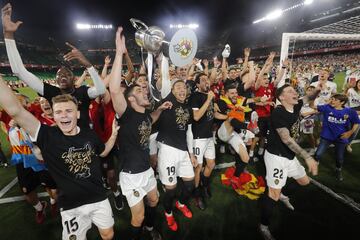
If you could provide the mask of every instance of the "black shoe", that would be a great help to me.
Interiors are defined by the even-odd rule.
[[[335,170],[336,178],[338,181],[343,181],[343,177],[342,174],[341,169],[337,169]]]
[[[159,232],[153,227],[152,230],[148,230],[147,227],[144,226],[143,228],[144,232],[148,233],[149,234],[151,239],[154,240],[162,240],[162,238]]]
[[[123,210],[124,206],[124,204],[122,194],[119,194],[116,198],[114,195],[114,205],[116,209],[120,211]]]
[[[201,210],[205,210],[206,208],[205,202],[203,201],[202,197],[197,197],[195,198],[196,206]]]

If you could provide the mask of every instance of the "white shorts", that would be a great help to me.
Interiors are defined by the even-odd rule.
[[[93,222],[99,229],[107,229],[112,228],[114,224],[114,220],[112,210],[108,199],[99,202],[83,205],[76,208],[71,209],[60,212],[61,214],[63,230],[62,237],[63,240],[74,240],[72,239],[81,240],[85,240],[87,231],[91,228]]]
[[[150,155],[154,155],[157,154],[158,148],[156,139],[158,134],[158,132],[151,134],[149,139],[149,143]]]
[[[159,143],[158,164],[158,169],[160,181],[165,185],[175,185],[177,182],[177,177],[194,178],[194,172],[192,164],[188,152],[180,150],[162,143]]]
[[[280,189],[285,186],[287,178],[291,177],[295,179],[299,179],[307,175],[304,168],[299,162],[295,156],[292,160],[287,158],[279,156],[272,154],[265,150],[264,158],[266,169],[266,175],[267,185],[272,188],[276,189]]]
[[[198,164],[202,165],[203,164],[203,160],[204,156],[206,159],[214,160],[216,156],[215,153],[215,146],[213,138],[211,137],[212,138],[200,139],[194,139],[193,144],[193,152],[197,159]]]
[[[240,149],[239,146],[242,145],[246,150],[246,146],[242,138],[239,134],[234,131],[230,134],[228,132],[225,126],[225,122],[223,122],[221,126],[218,130],[218,135],[220,139],[221,140],[231,145],[235,151],[239,154]]]
[[[153,169],[149,167],[149,169],[143,172],[135,174],[125,173],[127,172],[120,172],[119,176],[120,184],[121,189],[124,196],[126,197],[129,207],[133,207],[143,199],[147,194],[149,192],[157,188],[157,183],[155,178]]]

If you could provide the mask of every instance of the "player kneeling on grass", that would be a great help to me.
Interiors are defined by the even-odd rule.
[[[154,224],[156,217],[156,207],[158,202],[157,185],[153,170],[150,166],[149,143],[152,124],[157,120],[164,109],[171,107],[171,103],[167,102],[163,103],[158,109],[151,113],[145,108],[150,105],[146,92],[138,85],[134,84],[127,88],[123,94],[121,87],[122,58],[125,51],[125,37],[121,36],[122,28],[119,28],[116,34],[116,54],[110,77],[110,91],[115,111],[119,115],[120,129],[120,150],[123,163],[122,169],[119,176],[121,189],[126,198],[131,211],[131,223],[132,239],[142,239],[141,232],[141,225],[145,223],[144,230],[148,231],[153,240],[161,239],[161,235],[154,229]],[[144,200],[145,196],[147,205],[145,209]]]
[[[114,123],[113,132],[107,143],[103,144],[94,132],[89,129],[80,129],[77,125],[77,120],[80,115],[78,109],[76,99],[69,95],[60,95],[52,99],[54,115],[54,119],[57,125],[56,127],[52,127],[41,124],[33,115],[23,108],[15,96],[7,86],[4,81],[0,78],[0,104],[5,110],[31,137],[40,149],[49,169],[49,172],[56,182],[58,189],[58,203],[61,213],[63,229],[63,239],[86,239],[86,233],[93,223],[97,226],[101,236],[104,239],[112,239],[114,234],[113,230],[114,220],[110,204],[107,198],[106,192],[102,185],[99,156],[106,156],[112,148],[115,142],[117,134],[117,128]]]
[[[320,143],[315,154],[315,159],[319,162],[322,156],[328,148],[330,144],[335,144],[336,166],[335,172],[337,180],[342,181],[343,179],[341,170],[344,160],[344,154],[346,147],[349,142],[349,138],[356,132],[359,126],[360,121],[356,111],[350,108],[344,106],[348,101],[348,97],[343,94],[334,94],[330,99],[330,103],[325,105],[318,105],[317,107],[318,111],[324,115],[322,123],[322,128],[320,136]]]
[[[274,239],[271,234],[268,227],[272,216],[273,210],[280,197],[282,189],[285,185],[288,177],[294,178],[298,184],[303,186],[309,184],[310,180],[306,174],[304,167],[300,164],[295,155],[298,154],[303,158],[308,166],[309,170],[313,175],[317,175],[318,169],[318,164],[308,153],[297,144],[295,140],[299,132],[300,118],[300,111],[303,104],[316,97],[320,91],[320,88],[310,97],[307,96],[300,100],[298,94],[292,86],[286,84],[276,90],[276,97],[281,103],[272,112],[270,118],[270,130],[268,138],[267,148],[265,152],[264,158],[266,169],[266,177],[268,188],[268,193],[264,195],[260,205],[261,209],[261,218],[260,231],[265,239]]]

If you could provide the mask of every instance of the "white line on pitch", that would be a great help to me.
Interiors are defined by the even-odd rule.
[[[10,190],[18,181],[17,177],[16,176],[13,180],[0,191],[0,198],[6,194],[6,192]]]
[[[23,196],[18,196],[14,197],[11,197],[0,199],[0,204],[10,203],[14,202],[21,201],[25,200],[25,197]],[[38,193],[38,197],[44,197],[49,196],[47,192],[41,192],[43,193]]]

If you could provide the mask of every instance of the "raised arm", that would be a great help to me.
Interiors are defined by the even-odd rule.
[[[120,116],[124,113],[127,107],[127,103],[123,93],[121,89],[121,81],[122,81],[121,77],[122,65],[123,55],[126,50],[125,43],[125,38],[122,34],[123,27],[119,27],[116,33],[116,37],[115,41],[116,45],[116,53],[112,69],[110,75],[110,80],[109,85],[110,93],[114,108],[117,114]]]
[[[287,69],[289,66],[289,62],[288,58],[285,58],[282,63],[282,65],[281,69],[274,82],[274,86],[277,87],[277,86],[284,77],[287,71]]]
[[[88,60],[81,52],[81,51],[74,46],[67,42],[66,41],[66,45],[70,47],[71,51],[63,56],[66,61],[78,60],[82,65],[86,67],[89,73],[94,84],[94,86],[88,89],[88,96],[92,99],[94,99],[99,96],[104,94],[105,92],[105,86],[100,77],[97,71]]]
[[[152,123],[155,123],[159,118],[163,110],[170,109],[172,108],[172,103],[169,101],[164,102],[162,105],[161,105],[154,111],[151,113],[152,120]]]
[[[276,53],[275,52],[271,52],[268,57],[257,78],[255,82],[255,90],[256,90],[260,87],[261,83],[262,78],[263,80],[263,75],[269,72],[273,64],[273,60],[275,56]]]
[[[128,53],[127,48],[126,51],[124,54],[125,59],[128,71],[125,77],[125,80],[129,83],[131,82],[133,77],[134,77],[134,72],[135,72],[133,64],[131,59]]]
[[[282,142],[287,145],[288,148],[296,154],[301,156],[305,161],[308,166],[309,171],[314,175],[317,175],[318,169],[318,165],[311,155],[305,150],[298,145],[295,140],[290,135],[290,133],[288,129],[284,127],[285,128],[277,128],[276,130],[280,137]]]
[[[248,62],[251,49],[249,48],[245,48],[244,51],[244,57],[243,68],[240,74],[241,77],[244,73],[245,75],[245,72],[248,66]]]
[[[223,57],[221,68],[223,80],[226,80],[228,76],[227,66],[227,62],[225,57]]]
[[[40,126],[40,123],[31,113],[24,109],[24,108],[18,100],[17,98],[12,91],[6,84],[3,80],[1,76],[0,77],[0,105],[9,115],[12,119],[13,119],[33,137],[35,137],[37,131]]]
[[[86,71],[88,70],[84,70],[82,75],[77,79],[75,83],[75,87],[80,87],[83,83],[84,82],[88,72]]]
[[[107,74],[108,68],[111,62],[111,59],[109,55],[107,55],[104,60],[104,64],[101,74],[101,78],[104,79],[106,78]]]
[[[11,20],[12,11],[12,7],[10,3],[7,3],[2,9],[2,21],[3,31],[6,49],[10,65],[13,73],[39,94],[43,95],[44,90],[44,86],[42,81],[37,77],[26,69],[23,63],[17,48],[14,38],[14,34],[22,23],[21,21],[17,21],[16,23]]]
[[[209,63],[207,59],[203,59],[203,61],[202,61],[204,65],[205,69],[204,67],[204,72],[208,77],[209,75]]]

